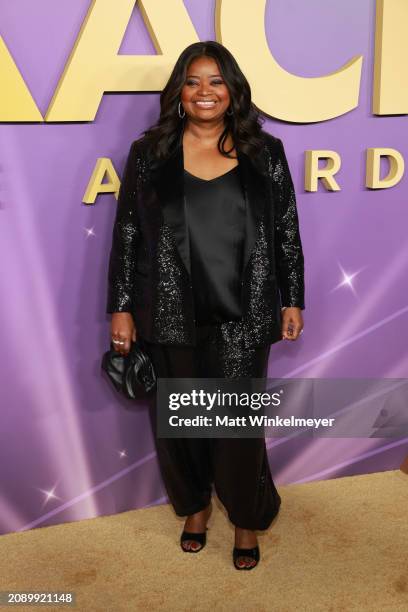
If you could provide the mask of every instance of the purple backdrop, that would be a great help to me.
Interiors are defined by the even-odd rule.
[[[0,159],[1,347],[1,488],[0,511],[2,533],[112,513],[167,501],[160,477],[146,407],[119,399],[100,375],[100,356],[109,344],[109,317],[105,313],[107,265],[116,201],[112,195],[100,195],[92,207],[81,202],[97,157],[110,157],[121,173],[130,144],[158,116],[159,94],[105,95],[94,123],[68,124],[1,124]],[[393,189],[373,191],[364,188],[365,148],[384,145],[408,154],[406,116],[378,117],[371,114],[375,10],[375,0],[339,0],[329,3],[324,0],[272,0],[267,3],[266,30],[271,51],[284,68],[298,75],[312,77],[336,70],[355,54],[365,55],[359,107],[344,116],[318,124],[300,125],[268,120],[264,128],[283,139],[297,192],[306,271],[305,332],[297,343],[279,343],[272,347],[268,376],[325,377],[406,377],[408,362],[406,351],[408,312],[406,285],[407,243],[406,177]],[[0,1],[0,32],[44,115],[89,5],[89,0],[36,0]],[[269,440],[271,469],[278,485],[397,468],[407,453],[407,439],[298,440],[294,439]],[[303,192],[303,155],[306,149],[336,149],[343,159],[337,179],[343,191],[328,194],[321,185],[315,194]],[[183,0],[201,40],[214,39],[214,0]],[[134,14],[120,52],[154,54],[154,48],[138,12]],[[351,287],[343,282],[343,271],[354,275]]]

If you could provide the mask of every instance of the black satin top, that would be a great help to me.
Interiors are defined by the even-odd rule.
[[[184,170],[184,186],[186,201],[186,215],[190,249],[191,273],[195,309],[196,325],[216,324],[225,321],[239,320],[242,316],[241,307],[241,287],[245,232],[245,203],[237,166],[225,174],[210,180],[205,180],[195,176]]]

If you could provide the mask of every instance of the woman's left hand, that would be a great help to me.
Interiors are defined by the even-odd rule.
[[[299,307],[287,307],[282,313],[282,339],[295,340],[299,337],[303,330],[303,320],[301,310]]]

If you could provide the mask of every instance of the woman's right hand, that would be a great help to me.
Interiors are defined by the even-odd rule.
[[[136,342],[136,329],[131,312],[116,312],[112,313],[111,322],[111,337],[112,341],[117,340],[122,343],[113,342],[113,346],[115,350],[123,355],[127,355],[130,349],[131,341]]]

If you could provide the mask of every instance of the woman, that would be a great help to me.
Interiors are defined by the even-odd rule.
[[[229,378],[266,376],[270,345],[282,339],[297,340],[303,328],[304,290],[304,264],[293,185],[282,142],[261,129],[261,115],[252,103],[249,84],[230,52],[219,43],[210,41],[191,44],[181,54],[162,93],[160,120],[131,146],[119,194],[110,258],[107,312],[112,313],[111,334],[116,350],[126,355],[136,337],[143,342],[159,377],[212,377]],[[253,569],[261,557],[255,531],[267,529],[280,508],[280,499],[270,473],[264,439],[156,439],[157,456],[166,489],[177,516],[187,516],[180,540],[184,552],[199,552],[206,543],[206,526],[211,510],[212,483],[235,528],[233,559],[236,569]]]

